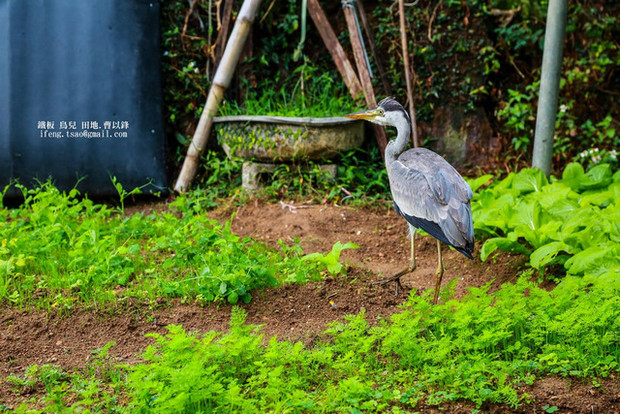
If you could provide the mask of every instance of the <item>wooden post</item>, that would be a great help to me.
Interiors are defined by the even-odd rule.
[[[206,103],[200,118],[198,125],[188,149],[181,171],[174,187],[175,191],[182,192],[188,189],[196,173],[200,157],[207,144],[213,121],[213,117],[217,112],[219,104],[223,97],[224,92],[229,85],[250,30],[253,21],[261,0],[244,0],[220,63],[215,74]]]
[[[331,55],[335,63],[338,70],[347,86],[350,93],[354,100],[358,100],[362,93],[362,87],[357,75],[344,50],[332,28],[323,10],[320,5],[318,0],[308,0],[307,4],[309,13],[324,43]]]
[[[357,5],[360,18],[361,21],[367,36],[368,43],[375,63],[379,72],[379,76],[382,82],[384,88],[384,92],[386,96],[392,96],[392,91],[388,81],[386,77],[384,68],[382,63],[378,58],[376,49],[376,45],[374,41],[373,34],[370,27],[365,11],[362,0],[356,0]]]
[[[412,125],[413,143],[414,147],[419,147],[418,138],[416,116],[413,99],[413,89],[411,75],[412,75],[409,62],[408,46],[405,21],[404,0],[399,0],[399,14],[401,38],[401,44],[404,63],[404,68],[406,81],[406,85],[409,105],[409,112]]]
[[[232,15],[232,10],[233,0],[225,0],[223,14],[222,12],[223,18],[222,23],[217,36],[215,44],[215,58],[214,62],[216,69],[221,59],[229,30],[230,23]]]
[[[355,60],[363,90],[366,102],[368,106],[374,108],[377,104],[368,68],[366,64],[366,60],[360,38],[361,33],[359,31],[356,23],[353,9],[345,5],[344,11],[354,55]],[[386,133],[384,129],[378,125],[372,124],[374,129],[377,143],[383,157],[387,141]]]

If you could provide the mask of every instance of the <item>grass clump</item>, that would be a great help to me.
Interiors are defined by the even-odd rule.
[[[354,112],[361,109],[352,99],[345,86],[334,74],[325,71],[305,58],[303,63],[296,68],[283,82],[279,88],[274,88],[274,79],[267,79],[260,81],[258,85],[244,84],[244,98],[242,106],[234,101],[226,101],[219,107],[219,112],[222,116],[243,115],[260,115],[294,117],[340,117],[344,114]]]

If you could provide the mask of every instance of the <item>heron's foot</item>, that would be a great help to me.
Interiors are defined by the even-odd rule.
[[[411,266],[389,277],[372,283],[372,285],[382,285],[394,281],[396,282],[395,287],[395,296],[399,296],[399,287],[404,289],[401,283],[400,279],[402,276],[411,272],[415,269],[415,264],[412,264]]]

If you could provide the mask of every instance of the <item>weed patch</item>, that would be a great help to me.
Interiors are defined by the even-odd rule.
[[[170,209],[126,216],[121,212],[93,202],[75,190],[65,193],[48,183],[37,189],[22,189],[25,201],[21,207],[14,209],[0,209],[0,218],[3,223],[0,227],[0,300],[17,306],[32,303],[45,308],[69,309],[76,304],[96,306],[118,302],[131,297],[152,300],[163,297],[208,302],[225,299],[232,303],[250,301],[252,289],[289,282],[302,283],[320,278],[319,263],[304,259],[300,246],[276,249],[247,238],[240,238],[230,231],[230,221],[222,225],[200,213],[205,200],[198,194],[180,196],[170,204]]]

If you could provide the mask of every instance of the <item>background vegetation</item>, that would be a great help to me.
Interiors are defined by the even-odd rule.
[[[440,106],[458,106],[470,111],[481,107],[504,147],[502,157],[527,163],[532,145],[547,3],[527,0],[477,0],[465,2],[453,0],[430,1],[422,0],[406,8],[410,52],[413,56],[415,103],[421,122],[431,121]],[[578,161],[587,166],[604,161],[617,168],[617,149],[620,144],[618,125],[620,78],[618,71],[620,60],[620,4],[612,0],[582,0],[569,2],[569,9],[553,165],[559,170],[569,161]],[[227,94],[224,113],[253,112],[341,115],[354,106],[310,18],[306,22],[308,33],[303,48],[299,50],[301,3],[294,0],[266,2],[257,14],[251,43],[237,71],[235,83]],[[213,52],[217,26],[213,2],[198,1],[188,17],[188,2],[172,1],[162,3],[164,87],[168,121],[167,130],[176,151],[172,161],[176,167],[183,155],[205,99],[214,65]],[[396,3],[391,1],[375,1],[365,5],[392,94],[402,101],[406,98]],[[340,4],[323,3],[324,7],[345,48],[351,50]],[[375,88],[379,96],[384,94],[380,79],[374,78]],[[186,16],[187,26],[183,36]]]

